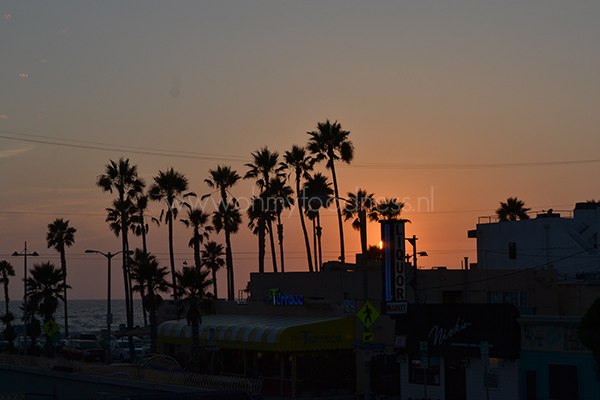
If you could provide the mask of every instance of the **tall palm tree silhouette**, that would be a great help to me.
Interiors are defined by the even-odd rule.
[[[354,218],[352,222],[352,227],[356,230],[361,230],[360,213],[364,210],[368,219],[372,221],[377,221],[377,216],[374,207],[376,203],[374,199],[374,194],[368,194],[364,189],[358,189],[356,193],[348,192],[348,200],[343,209],[344,220],[348,220]]]
[[[284,259],[283,234],[283,224],[281,220],[281,215],[284,209],[290,209],[294,203],[294,199],[291,197],[294,192],[292,188],[286,184],[285,178],[279,177],[271,178],[271,184],[270,182],[272,197],[273,207],[277,220],[278,241],[280,250],[281,272],[285,272]]]
[[[2,260],[0,263],[0,281],[3,285],[4,292],[5,306],[5,312],[4,316],[11,314],[9,310],[9,293],[8,289],[9,285],[9,277],[15,276],[15,271],[13,266],[6,260]]]
[[[531,209],[525,207],[525,203],[516,197],[512,198],[508,198],[506,202],[500,202],[500,207],[495,211],[500,221],[507,221],[526,220],[530,218],[527,213]]]
[[[213,294],[215,299],[218,299],[217,288],[217,281],[216,272],[225,265],[225,260],[222,258],[225,254],[223,245],[219,244],[215,241],[211,241],[203,245],[202,256],[203,264],[207,269],[211,271],[212,275],[213,287]]]
[[[242,218],[236,203],[232,200],[229,204],[220,203],[218,210],[213,213],[212,221],[216,232],[219,233],[223,230],[226,234],[226,248],[231,249],[231,244],[230,235],[238,232],[239,226],[242,222]],[[228,275],[228,299],[233,300],[235,295],[234,282],[234,273],[233,268],[227,270]]]
[[[149,199],[156,201],[165,201],[167,205],[167,210],[165,214],[165,219],[167,223],[168,227],[169,255],[170,261],[171,274],[173,281],[173,293],[176,294],[175,265],[174,257],[173,220],[177,218],[178,210],[176,202],[183,196],[193,195],[193,193],[185,193],[188,189],[188,182],[187,177],[171,168],[166,171],[159,171],[159,174],[154,178],[154,182],[149,191]]]
[[[398,202],[396,198],[386,198],[378,202],[374,205],[373,211],[376,215],[378,220],[382,219],[387,220],[398,220],[402,210],[404,206],[404,202]],[[403,219],[401,221],[410,222],[409,220]]]
[[[213,282],[207,277],[211,272],[207,269],[202,269],[196,266],[188,268],[184,268],[181,273],[176,272],[176,277],[179,283],[177,295],[180,313],[186,311],[187,324],[191,327],[192,349],[192,356],[195,372],[200,372],[200,356],[199,327],[202,322],[201,313],[203,304],[208,296],[207,289]]]
[[[200,246],[203,242],[203,240],[209,238],[209,233],[215,229],[208,223],[211,215],[198,208],[193,208],[186,204],[188,208],[187,219],[181,219],[180,221],[187,227],[192,227],[193,233],[188,244],[194,251],[194,256],[195,264],[198,268],[202,265],[201,250]]]
[[[303,197],[301,193],[301,183],[302,179],[306,180],[310,178],[310,173],[313,169],[313,160],[308,155],[305,148],[297,145],[293,145],[291,150],[285,152],[284,159],[286,166],[289,170],[295,174],[296,194],[298,201],[299,214],[304,237],[309,272],[314,272],[309,239],[304,216],[304,202],[300,200]]]
[[[314,248],[315,270],[320,271],[322,266],[322,252],[321,239],[322,229],[320,223],[320,208],[329,206],[330,197],[334,192],[327,177],[320,173],[316,173],[307,180],[303,190],[303,200],[308,206],[306,210],[306,214],[313,222],[313,234]]]
[[[143,250],[136,249],[131,262],[131,270],[132,278],[135,283],[133,290],[139,292],[142,298],[143,308],[148,312],[150,321],[150,339],[151,345],[150,349],[151,353],[156,353],[157,347],[157,331],[158,327],[157,310],[163,303],[163,299],[160,293],[167,293],[171,287],[166,278],[168,274],[168,267],[161,267],[153,254],[143,252]]]
[[[111,230],[115,231],[116,218],[110,221],[111,213],[119,215],[122,244],[123,269],[125,290],[127,325],[129,329],[133,329],[133,312],[131,294],[131,286],[129,278],[128,257],[129,246],[128,239],[128,232],[130,225],[130,218],[133,210],[132,203],[132,199],[137,198],[143,191],[145,184],[138,176],[137,166],[130,164],[128,159],[121,158],[116,162],[110,159],[110,163],[106,165],[104,174],[98,176],[96,183],[104,192],[110,192],[117,191],[118,196],[116,200],[113,204],[115,208],[108,212],[107,221]],[[130,339],[130,349],[132,355],[133,353],[133,341]]]
[[[259,273],[264,273],[265,247],[267,227],[267,220],[273,221],[273,211],[268,209],[267,200],[266,196],[263,194],[260,196],[253,196],[250,205],[247,210],[248,226],[251,229],[252,233],[258,236],[259,256]]]
[[[279,154],[276,152],[271,152],[266,146],[252,153],[253,163],[247,163],[245,166],[249,168],[243,179],[256,179],[257,185],[267,200],[267,206],[271,206],[271,195],[270,181],[273,176],[282,176],[284,167],[278,163]],[[273,267],[273,271],[277,273],[277,262],[276,258],[272,225],[272,221],[268,220],[266,222],[268,228],[270,239]]]
[[[317,162],[327,160],[326,167],[331,170],[333,182],[338,219],[340,239],[340,262],[345,263],[345,253],[342,214],[340,204],[338,184],[335,166],[335,161],[341,161],[347,163],[352,161],[354,154],[354,148],[352,142],[348,140],[350,132],[343,130],[341,126],[337,121],[333,123],[328,120],[323,123],[318,123],[317,130],[307,133],[310,137],[307,148],[314,155]]]
[[[219,166],[214,170],[209,170],[210,177],[204,180],[209,187],[218,190],[221,197],[218,208],[213,215],[213,224],[218,234],[220,230],[214,222],[217,221],[225,233],[226,245],[226,253],[228,300],[232,301],[234,297],[233,264],[231,245],[231,233],[236,233],[229,230],[236,226],[225,222],[231,220],[228,214],[237,210],[235,202],[231,208],[228,196],[228,190],[232,187],[241,179],[237,172],[228,166]],[[238,218],[233,218],[233,220],[239,219],[241,222],[241,217],[237,211]],[[211,194],[202,196],[203,199]]]
[[[54,222],[48,225],[48,230],[46,239],[48,248],[52,247],[59,252],[60,256],[62,273],[65,280],[65,286],[63,295],[64,301],[64,311],[65,337],[68,337],[69,333],[68,326],[68,321],[67,290],[66,285],[67,271],[66,262],[65,247],[69,247],[73,245],[75,240],[74,237],[76,230],[75,228],[69,226],[69,221],[65,221],[61,218],[57,218]]]
[[[51,320],[58,307],[60,301],[66,301],[63,296],[64,290],[71,287],[66,285],[64,276],[62,270],[58,269],[50,262],[45,262],[40,264],[34,264],[34,267],[30,270],[30,277],[27,278],[27,284],[28,290],[27,294],[28,306],[42,317],[45,323]],[[46,338],[45,350],[47,355],[53,355],[54,348],[49,335]]]

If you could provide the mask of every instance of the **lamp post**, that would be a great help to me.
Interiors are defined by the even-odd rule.
[[[427,252],[418,252],[417,254],[416,247],[416,241],[419,239],[414,234],[412,238],[405,238],[411,244],[413,248],[413,252],[412,256],[413,258],[414,274],[414,283],[415,299],[415,303],[418,303],[418,291],[417,270],[418,270],[417,263],[417,255],[422,256],[428,256]],[[407,261],[410,259],[411,255],[406,255]]]
[[[93,253],[100,254],[107,258],[108,262],[108,273],[107,296],[107,313],[106,317],[107,331],[107,342],[109,346],[107,354],[106,362],[110,364],[112,361],[112,356],[110,347],[111,327],[112,322],[111,303],[111,259],[118,254],[122,253],[122,250],[115,253],[107,252],[109,253],[104,253],[100,251],[94,250],[86,250],[85,253]],[[133,251],[128,251],[127,254],[129,255],[133,254]]]
[[[27,247],[27,242],[25,242],[24,249],[21,253],[15,251],[12,256],[24,256],[24,324],[23,328],[24,340],[24,355],[27,356],[27,328],[28,318],[27,295],[27,256],[30,255],[36,257],[39,255],[35,250],[33,253],[28,252]]]

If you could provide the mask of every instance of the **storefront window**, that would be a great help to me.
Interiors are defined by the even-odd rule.
[[[409,364],[409,383],[414,384],[424,384],[424,376],[423,371],[420,367],[420,360],[411,358]],[[427,381],[427,385],[440,386],[440,366],[439,362],[436,362],[435,358],[431,356],[429,367],[426,372]]]

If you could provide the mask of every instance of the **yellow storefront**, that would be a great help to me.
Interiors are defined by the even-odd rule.
[[[293,397],[315,394],[330,393],[334,395],[352,393],[355,386],[355,359],[352,343],[354,339],[354,321],[352,317],[336,316],[324,317],[306,316],[222,314],[202,316],[202,324],[199,329],[200,345],[205,349],[203,363],[207,372],[252,377],[257,376],[263,379],[263,393]],[[163,352],[180,358],[191,351],[191,329],[186,320],[163,321],[158,330],[158,339]]]

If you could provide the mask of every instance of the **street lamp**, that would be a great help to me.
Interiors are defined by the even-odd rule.
[[[27,247],[27,242],[25,243],[24,249],[22,253],[14,252],[12,256],[24,256],[24,324],[23,328],[24,340],[24,355],[27,356],[27,329],[28,318],[27,295],[27,256],[30,255],[36,257],[39,255],[35,250],[33,253],[28,252]]]
[[[107,331],[107,342],[109,346],[107,354],[107,360],[106,362],[110,364],[112,361],[112,356],[110,347],[111,327],[112,322],[111,303],[111,259],[115,256],[123,252],[122,250],[115,253],[107,252],[109,253],[104,253],[100,251],[94,250],[85,250],[85,253],[93,253],[100,254],[107,258],[108,262],[108,273],[107,296],[107,313],[106,317]],[[133,254],[133,251],[130,250],[126,252],[129,255]]]

